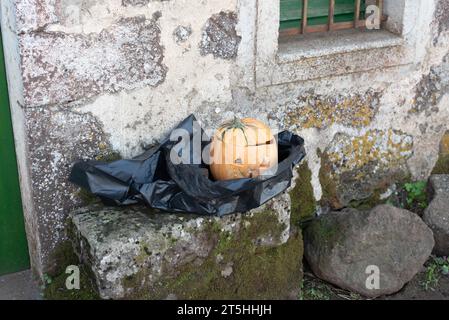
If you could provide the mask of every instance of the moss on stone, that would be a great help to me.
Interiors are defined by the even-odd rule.
[[[324,207],[341,208],[341,204],[337,194],[337,184],[332,175],[332,166],[326,153],[321,152],[321,150],[318,150],[318,155],[321,160],[321,165],[319,173],[319,180],[321,185],[322,191],[322,197],[320,201],[320,205]]]
[[[279,238],[286,226],[279,222],[278,218],[274,212],[270,208],[261,212],[257,212],[250,216],[244,216],[242,222],[245,229],[244,232],[246,237],[253,239],[260,238],[266,236],[270,236],[273,238]]]
[[[291,204],[291,219],[292,225],[298,226],[302,221],[312,218],[316,210],[316,204],[313,187],[311,181],[312,177],[312,173],[306,161],[304,161],[297,170],[298,176],[295,186],[290,192]]]
[[[339,236],[341,233],[341,227],[336,219],[332,219],[329,215],[329,219],[317,219],[312,222],[308,227],[306,232],[306,236],[311,239],[309,242],[313,243],[330,244],[338,241]]]
[[[432,171],[432,174],[449,174],[449,131],[447,131],[443,136],[440,142],[439,149],[439,157]]]
[[[67,240],[61,243],[54,249],[50,259],[49,260],[53,262],[53,267],[49,268],[47,273],[51,277],[56,276],[64,272],[66,267],[70,265],[77,265],[79,262],[79,260],[73,249],[71,242]]]
[[[152,255],[153,253],[149,251],[149,249],[150,245],[144,242],[142,243],[140,243],[140,254],[135,257],[134,260],[138,265],[142,264],[146,261],[148,257]]]
[[[432,171],[432,174],[449,174],[449,154],[440,154],[439,158],[438,158],[437,162]]]
[[[96,162],[97,161],[106,162],[111,162],[119,160],[123,159],[122,158],[119,152],[111,150],[106,150],[95,157]]]
[[[381,200],[381,194],[383,193],[380,189],[376,189],[375,191],[374,189],[372,196],[368,197],[368,198],[360,200],[354,200],[349,203],[348,207],[360,210],[367,210],[373,208],[378,205],[386,203],[388,201],[385,199]]]
[[[80,289],[67,290],[65,282],[69,274],[62,273],[53,278],[49,276],[44,291],[44,299],[51,300],[96,300],[100,299],[98,294],[86,269],[83,265],[77,265],[80,269]]]
[[[171,294],[180,299],[274,299],[287,298],[289,294],[299,290],[300,281],[302,277],[302,262],[303,246],[300,228],[292,228],[291,236],[287,243],[279,246],[260,246],[255,243],[258,236],[268,234],[279,237],[282,227],[274,213],[270,209],[250,216],[243,216],[240,228],[235,232],[231,233],[221,230],[218,222],[214,220],[206,225],[200,232],[204,233],[215,244],[211,252],[204,260],[186,264],[176,269],[174,274],[166,276],[151,287],[142,287],[146,274],[145,269],[122,282],[125,288],[141,288],[140,293],[130,298],[145,299],[163,299]]]
[[[76,195],[81,201],[82,205],[88,206],[100,202],[100,199],[96,196],[90,192],[84,189],[80,188]]]
[[[99,299],[95,286],[91,279],[94,279],[89,272],[86,266],[80,263],[78,257],[74,251],[71,242],[68,240],[61,243],[54,251],[51,261],[54,261],[55,265],[45,277],[44,289],[43,291],[45,299],[52,300],[86,300]],[[68,290],[65,285],[65,281],[69,275],[65,273],[67,266],[75,265],[80,268],[80,290]]]

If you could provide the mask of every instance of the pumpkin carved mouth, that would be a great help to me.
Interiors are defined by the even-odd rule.
[[[266,142],[253,145],[248,145],[251,146],[260,146],[274,144],[275,142],[275,140],[268,140],[270,141],[266,141]]]

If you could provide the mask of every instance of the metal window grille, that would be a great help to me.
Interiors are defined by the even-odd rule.
[[[354,0],[351,9],[352,1],[332,0],[281,0],[281,26],[280,35],[284,36],[302,34],[317,32],[323,32],[356,28],[362,28],[366,26],[365,16],[364,13],[367,0]],[[318,12],[318,9],[323,10],[323,1],[328,1],[327,14],[319,18],[314,16],[314,12]],[[375,3],[379,8],[379,12],[383,13],[383,0],[376,0]],[[346,11],[349,4],[350,12]],[[338,3],[338,1],[341,1],[342,6]],[[346,9],[343,11],[343,4]],[[310,20],[314,23],[309,23]]]

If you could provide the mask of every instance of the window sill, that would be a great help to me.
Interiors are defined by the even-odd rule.
[[[354,30],[342,30],[324,34],[310,34],[281,40],[277,52],[273,54],[271,62],[263,59],[259,60],[256,71],[256,87],[262,87],[325,78],[372,71],[408,65],[413,62],[413,54],[404,40],[400,37],[385,30],[370,31]]]
[[[350,29],[324,33],[308,34],[304,35],[287,37],[280,39],[277,59],[279,64],[294,62],[306,59],[323,57],[331,55],[342,54],[366,50],[386,48],[400,46],[405,43],[402,38],[386,30],[377,30],[373,31],[358,29]]]

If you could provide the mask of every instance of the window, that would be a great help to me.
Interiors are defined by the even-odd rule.
[[[360,2],[359,20],[365,22],[368,27],[354,28],[356,16],[356,0],[351,1],[354,9],[346,22],[335,18],[335,7],[340,5],[341,0],[334,0],[334,18],[332,24],[344,23],[349,24],[348,29],[329,32],[309,33],[316,26],[323,24],[322,31],[329,31],[329,10],[330,0],[307,0],[309,8],[319,1],[325,5],[325,10],[321,22],[310,24],[313,19],[310,12],[307,12],[307,33],[302,35],[302,15],[297,14],[296,21],[291,25],[286,27],[285,22],[290,19],[284,19],[281,30],[296,29],[293,36],[280,36],[280,12],[285,13],[285,6],[281,11],[281,5],[285,4],[285,0],[257,0],[258,7],[254,29],[256,43],[247,42],[247,48],[251,51],[251,45],[255,43],[255,69],[254,74],[250,73],[243,81],[248,84],[253,84],[257,88],[262,88],[331,77],[344,76],[369,72],[373,73],[390,68],[402,68],[412,64],[414,60],[413,48],[416,44],[417,38],[413,36],[406,36],[420,24],[419,13],[423,0],[385,0],[380,3],[376,0],[365,0]],[[370,6],[381,4],[382,8],[381,30],[372,31],[370,26],[377,27],[379,20],[373,13],[380,14],[380,8],[370,8]],[[254,17],[246,11],[241,14],[242,19],[247,19],[248,27]],[[296,13],[302,12],[302,0],[296,0]]]
[[[374,2],[379,8],[379,12],[382,12],[383,0],[374,1],[364,0],[280,0],[280,35],[291,35],[315,32],[321,32],[345,29],[357,28],[365,26],[365,14],[366,6]]]

